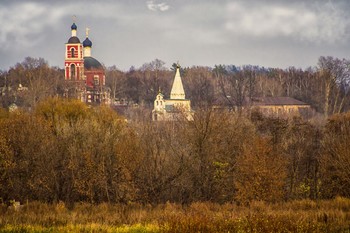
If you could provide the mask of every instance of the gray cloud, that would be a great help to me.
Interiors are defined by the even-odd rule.
[[[0,42],[3,46],[2,45],[2,49],[20,49],[30,47],[32,47],[37,44],[41,41],[40,33],[43,33],[45,28],[48,27],[54,23],[63,16],[64,12],[63,12],[58,9],[54,11],[47,11],[45,7],[40,4],[33,2],[24,2],[16,5],[11,5],[6,8],[0,8],[0,21],[3,22],[0,31]]]
[[[306,9],[304,4],[275,5],[257,4],[251,5],[240,2],[227,4],[227,22],[225,26],[227,30],[256,37],[271,38],[281,36],[288,37],[299,40],[306,40],[316,42],[327,42],[331,43],[338,42],[346,42],[349,38],[348,30],[350,22],[345,12],[336,5],[331,2],[321,5],[315,5]]]
[[[350,38],[350,22],[348,14],[350,2],[343,0],[310,0],[306,1],[258,0],[217,1],[205,0],[122,0],[117,2],[110,0],[98,1],[94,0],[58,1],[29,0],[5,1],[0,2],[0,44],[0,69],[4,69],[22,60],[25,56],[44,57],[50,64],[62,67],[64,52],[64,43],[69,39],[72,14],[77,16],[78,34],[83,40],[85,27],[91,28],[90,35],[93,42],[93,55],[107,65],[116,65],[124,70],[133,65],[138,66],[155,58],[163,59],[169,66],[178,60],[183,61],[185,66],[198,65],[212,65],[220,63],[250,64],[285,67],[292,65],[304,67],[315,64],[319,55],[328,55],[346,57],[350,48],[347,42]]]

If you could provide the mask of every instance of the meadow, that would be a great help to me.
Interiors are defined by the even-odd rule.
[[[168,203],[154,206],[132,203],[125,205],[104,203],[96,205],[85,203],[77,203],[68,209],[62,201],[56,204],[48,204],[37,202],[31,202],[23,205],[20,209],[16,210],[9,208],[5,205],[1,205],[0,212],[0,232],[182,232],[283,232],[350,232],[350,199],[338,197],[332,200],[322,200],[318,201],[308,200],[298,200],[272,204],[256,201],[251,202],[249,206],[240,206],[230,203],[220,205],[208,202],[197,202],[187,205]]]

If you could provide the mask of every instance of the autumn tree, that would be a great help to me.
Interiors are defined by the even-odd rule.
[[[268,140],[260,137],[253,137],[249,145],[245,145],[243,152],[237,159],[235,174],[236,178],[234,182],[236,190],[235,196],[235,200],[242,204],[249,204],[252,200],[261,201],[274,202],[283,200],[284,194],[284,189],[286,174],[286,164],[284,155],[279,153],[273,149]]]
[[[192,185],[190,200],[214,201],[223,202],[232,200],[234,192],[233,180],[235,179],[233,171],[235,168],[236,158],[242,151],[243,146],[250,140],[254,132],[253,127],[248,121],[236,114],[223,110],[214,110],[210,108],[203,108],[196,111],[193,121],[189,122],[185,133],[189,148],[189,155],[190,170],[188,175],[190,184]]]
[[[49,67],[47,62],[42,58],[36,58],[26,57],[22,63],[18,63],[8,71],[7,79],[9,84],[14,92],[15,97],[15,102],[19,105],[29,107],[35,107],[37,103],[51,96],[62,95],[64,90],[63,85],[63,72],[57,68],[53,68]]]
[[[314,199],[318,198],[319,192],[319,165],[321,132],[316,126],[304,121],[300,118],[293,118],[288,121],[288,125],[284,136],[282,144],[285,153],[288,170],[286,192],[287,190],[287,197],[292,199],[303,198],[307,198]]]
[[[350,164],[349,155],[350,127],[350,113],[344,113],[342,114],[336,114],[329,119],[326,125],[324,138],[322,141],[322,155],[320,165],[322,174],[321,193],[323,197],[330,198],[338,196],[350,197],[350,172],[349,168]]]
[[[54,98],[42,103],[36,109],[38,116],[44,118],[51,127],[55,136],[55,154],[57,168],[54,171],[65,176],[57,176],[55,183],[57,187],[56,194],[56,199],[71,203],[80,200],[86,200],[92,203],[98,203],[103,201],[114,202],[126,202],[134,198],[135,191],[133,189],[131,174],[134,167],[130,160],[132,158],[136,159],[138,153],[130,155],[130,152],[134,151],[131,137],[125,127],[125,121],[115,113],[112,109],[102,106],[101,107],[89,108],[83,103],[76,100],[62,100]]]
[[[50,201],[54,194],[54,178],[53,169],[55,159],[54,158],[52,139],[49,126],[44,122],[27,113],[16,111],[18,112],[11,113],[9,117],[0,121],[1,126],[2,152],[5,159],[7,168],[5,172],[6,180],[2,183],[6,189],[1,190],[1,195],[5,200],[16,199],[21,201],[28,200],[37,200]]]
[[[180,122],[151,122],[146,119],[141,119],[137,122],[133,122],[131,126],[133,130],[138,135],[135,139],[140,151],[136,152],[139,156],[137,161],[133,160],[136,168],[133,174],[134,180],[138,190],[139,201],[149,203],[163,203],[167,201],[181,201],[181,191],[177,190],[184,188],[182,180],[183,173],[188,165],[186,158],[186,145],[180,132],[182,131]]]

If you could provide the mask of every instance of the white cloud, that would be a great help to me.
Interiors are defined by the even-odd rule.
[[[304,40],[314,42],[324,42],[333,43],[349,39],[347,29],[350,25],[350,22],[341,9],[336,9],[334,5],[326,4],[306,8],[304,5],[290,4],[287,6],[271,5],[273,4],[265,5],[257,4],[253,5],[249,5],[239,2],[228,4],[227,11],[227,21],[225,26],[228,31],[237,34],[246,35],[256,37],[264,37],[269,38],[282,36],[291,37],[297,40]]]
[[[170,9],[170,6],[164,2],[160,3],[157,3],[156,1],[150,0],[152,1],[147,1],[147,6],[149,10],[154,11],[166,11]]]

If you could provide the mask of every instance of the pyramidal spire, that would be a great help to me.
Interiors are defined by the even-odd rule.
[[[181,65],[177,64],[176,72],[174,80],[171,91],[170,98],[171,99],[185,99],[185,94],[181,78],[180,73],[180,66]]]

